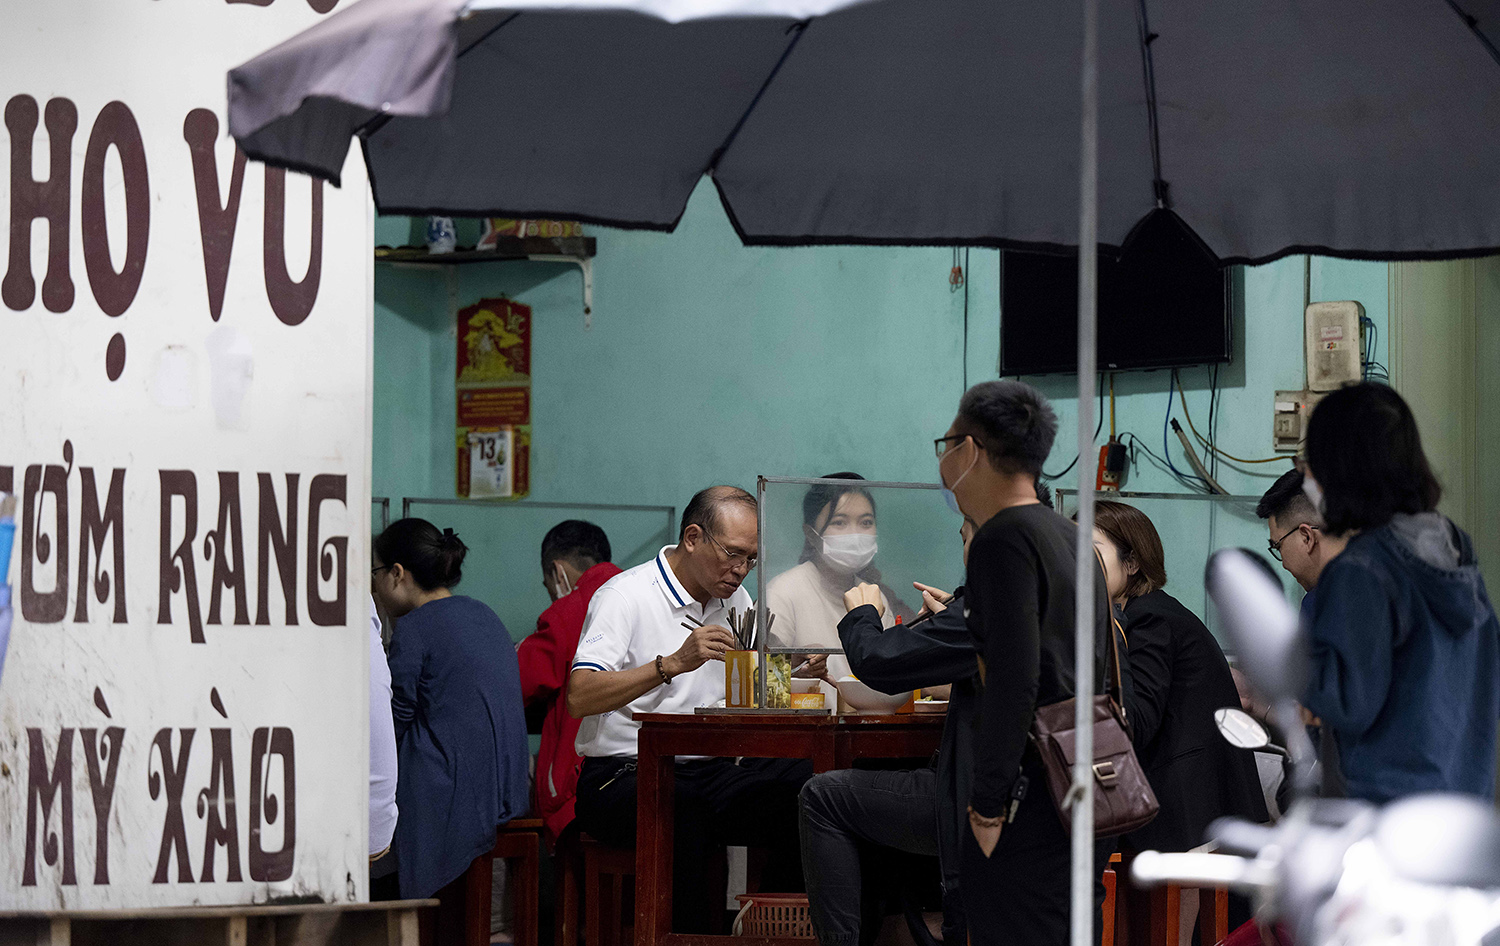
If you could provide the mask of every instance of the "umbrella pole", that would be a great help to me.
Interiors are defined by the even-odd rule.
[[[1094,482],[1094,403],[1096,383],[1098,196],[1098,0],[1084,0],[1084,30],[1082,51],[1081,130],[1078,314],[1078,491],[1075,626],[1075,726],[1077,742],[1073,776],[1072,809],[1071,946],[1096,946],[1093,928],[1094,901],[1093,712],[1095,637],[1093,597],[1096,568],[1092,539],[1095,505]]]

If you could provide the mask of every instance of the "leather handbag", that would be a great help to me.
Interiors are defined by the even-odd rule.
[[[1106,656],[1106,694],[1093,696],[1093,796],[1095,839],[1101,839],[1128,833],[1149,823],[1156,815],[1160,806],[1133,748],[1122,696],[1122,676],[1116,635],[1124,634],[1111,616],[1110,648]],[[1030,736],[1039,753],[1053,801],[1066,830],[1072,831],[1068,807],[1077,752],[1075,698],[1037,708]]]

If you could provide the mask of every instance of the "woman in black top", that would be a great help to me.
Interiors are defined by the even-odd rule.
[[[1136,753],[1158,798],[1160,812],[1152,822],[1126,837],[1135,849],[1183,852],[1204,844],[1207,825],[1220,816],[1236,816],[1260,823],[1268,820],[1253,753],[1230,745],[1217,731],[1214,711],[1241,704],[1224,652],[1200,619],[1162,589],[1166,581],[1162,543],[1150,519],[1132,505],[1102,500],[1096,506],[1094,541],[1104,563],[1110,599],[1123,608],[1134,695],[1127,707]]]

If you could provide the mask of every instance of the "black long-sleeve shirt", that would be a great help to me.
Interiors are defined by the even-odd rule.
[[[993,817],[1003,812],[1019,773],[1026,740],[1037,708],[1074,697],[1074,646],[1076,525],[1038,503],[1004,509],[984,524],[970,543],[966,587],[968,625],[984,667],[979,730],[976,739],[974,783],[969,804],[982,816]],[[1104,654],[1109,642],[1110,613],[1103,573],[1096,570],[1095,625],[1095,693],[1104,693]]]

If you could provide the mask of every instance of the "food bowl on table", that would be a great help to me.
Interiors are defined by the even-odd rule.
[[[893,695],[879,691],[860,681],[855,676],[846,676],[834,681],[842,701],[858,712],[876,714],[892,714],[911,699],[912,694],[909,689]]]

